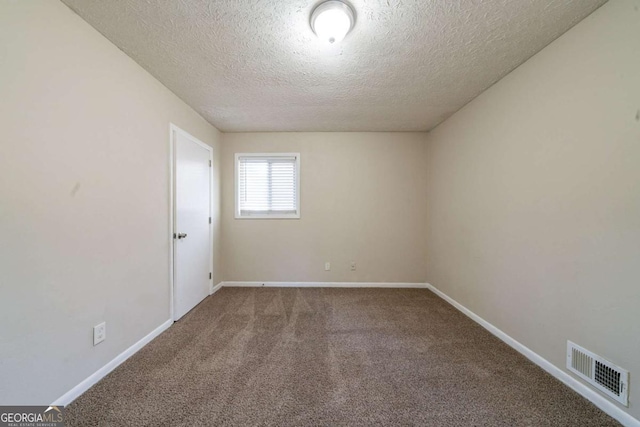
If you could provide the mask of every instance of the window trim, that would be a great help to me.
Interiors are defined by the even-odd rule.
[[[300,182],[300,153],[282,153],[235,153],[234,170],[235,199],[234,214],[234,219],[300,219],[301,215]],[[269,214],[261,214],[241,215],[240,213],[239,196],[239,184],[240,178],[239,174],[240,170],[239,165],[240,157],[275,158],[282,157],[295,157],[296,179],[296,213],[279,214],[275,213]]]

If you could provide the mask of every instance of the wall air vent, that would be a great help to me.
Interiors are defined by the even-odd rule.
[[[604,394],[628,407],[628,394],[629,372],[615,365],[601,357],[585,349],[570,341],[567,341],[567,369],[574,373],[592,385]]]

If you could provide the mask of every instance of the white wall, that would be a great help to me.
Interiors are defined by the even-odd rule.
[[[170,121],[214,147],[215,159],[219,159],[219,132],[59,1],[1,1],[0,7],[0,209],[0,404],[49,404],[169,318],[169,125]],[[107,341],[92,347],[92,326],[107,321]],[[219,238],[215,238],[216,283],[221,280]],[[219,204],[219,188],[215,189],[214,200]]]
[[[612,0],[431,132],[427,152],[427,268],[427,281],[559,367],[564,369],[566,340],[571,340],[631,371],[631,403],[627,412],[640,419],[640,0]]]
[[[232,133],[223,135],[222,152],[222,212],[224,277],[226,281],[306,281],[339,282],[425,282],[425,232],[424,163],[425,133]],[[297,220],[286,219],[282,220],[234,219],[234,155],[238,152],[301,152],[301,218]],[[331,261],[331,271],[324,271],[324,261]],[[349,271],[351,260],[357,263],[356,272]]]

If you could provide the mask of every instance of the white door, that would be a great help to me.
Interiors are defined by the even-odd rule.
[[[212,151],[209,147],[182,131],[174,127],[172,133],[174,144],[175,171],[174,175],[175,185],[175,214],[173,242],[174,248],[174,320],[178,320],[209,295],[212,259],[211,224],[211,161]]]

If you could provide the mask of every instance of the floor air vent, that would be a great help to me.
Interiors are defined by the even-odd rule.
[[[581,347],[570,341],[567,341],[567,368],[591,384],[600,391],[615,400],[628,407],[628,390],[629,372],[613,364],[599,356]]]

